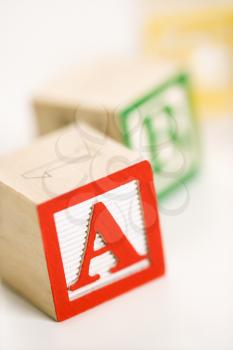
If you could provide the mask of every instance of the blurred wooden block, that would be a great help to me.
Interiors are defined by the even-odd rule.
[[[149,61],[143,59],[131,60],[124,60],[116,59],[109,61],[103,61],[74,68],[50,83],[37,94],[34,100],[34,104],[40,133],[44,134],[76,120],[84,120],[92,126],[116,140],[136,150],[151,162],[153,170],[156,176],[156,181],[159,199],[179,187],[184,186],[184,182],[196,172],[199,160],[198,146],[192,98],[188,74],[168,63]]]
[[[148,162],[141,159],[137,153],[130,150],[89,127],[79,122],[43,137],[28,148],[0,158],[0,271],[2,279],[53,318],[60,321],[77,314],[163,274],[164,268],[158,214],[151,168]]]
[[[233,70],[232,66],[233,54],[233,8],[232,4],[225,5],[220,3],[206,4],[199,5],[194,3],[190,6],[180,3],[172,4],[176,7],[172,10],[168,5],[165,11],[159,8],[158,4],[154,2],[149,7],[148,4],[141,5],[147,8],[143,21],[143,45],[145,53],[150,57],[161,57],[166,60],[172,60],[176,62],[181,62],[189,67],[192,74],[195,97],[199,110],[199,115],[204,116],[221,116],[228,112],[233,110]]]

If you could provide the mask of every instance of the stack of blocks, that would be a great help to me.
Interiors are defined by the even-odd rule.
[[[1,158],[0,183],[0,271],[2,279],[53,318],[60,321],[77,314],[157,277],[164,274],[164,264],[156,196],[154,188],[154,175],[161,196],[169,192],[194,171],[197,163],[195,127],[191,120],[190,94],[187,75],[183,73],[173,75],[173,67],[147,64],[140,62],[118,62],[83,68],[54,83],[37,96],[35,103],[39,128],[42,136],[28,148]],[[179,152],[183,154],[183,173],[180,179],[174,178],[174,172],[179,166]],[[160,146],[167,148],[164,156],[160,152]],[[121,143],[131,146],[132,150]],[[153,87],[154,80],[158,86]],[[64,126],[75,120],[73,124]]]

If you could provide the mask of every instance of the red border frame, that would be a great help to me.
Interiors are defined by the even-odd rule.
[[[156,196],[154,189],[152,168],[147,160],[141,162],[105,177],[86,185],[41,204],[37,207],[41,229],[48,270],[54,301],[57,319],[59,321],[69,318],[99,304],[123,293],[150,280],[162,275],[165,271],[158,212]],[[149,267],[144,270],[110,284],[72,301],[69,300],[61,255],[53,214],[68,207],[82,202],[133,180],[138,180],[140,190],[145,227],[147,235],[148,249],[149,250],[148,257],[151,263]],[[151,218],[154,218],[153,222],[151,225]]]

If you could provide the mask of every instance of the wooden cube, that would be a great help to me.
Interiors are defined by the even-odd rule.
[[[116,140],[138,151],[151,162],[153,170],[156,176],[156,184],[159,198],[165,196],[188,180],[197,170],[199,157],[197,136],[189,78],[187,73],[168,63],[145,61],[141,59],[133,60],[117,60],[98,62],[94,64],[88,64],[73,69],[53,81],[43,88],[35,97],[34,104],[40,133],[44,134],[75,120],[84,120],[94,127]]]
[[[53,318],[60,321],[77,314],[159,276],[164,273],[164,265],[160,233],[158,212],[151,167],[148,161],[141,159],[139,155],[84,124],[80,123],[71,125],[41,138],[30,147],[0,158],[0,271],[2,279]]]
[[[233,70],[232,66],[233,54],[233,2],[227,4],[218,0],[215,4],[205,2],[204,6],[188,6],[184,10],[183,6],[177,6],[176,10],[172,11],[170,5],[165,12],[156,1],[150,3],[142,1],[141,6],[146,9],[142,27],[143,31],[141,36],[143,39],[142,45],[146,54],[151,57],[155,57],[159,56],[166,60],[168,59],[182,62],[190,68],[193,77],[194,91],[200,115],[210,117],[223,116],[233,110]]]

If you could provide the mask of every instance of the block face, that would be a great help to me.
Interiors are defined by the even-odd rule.
[[[193,109],[190,91],[188,75],[182,72],[158,87],[134,103],[122,110],[120,114],[124,143],[129,147],[138,151],[147,159],[151,162],[155,177],[159,199],[179,186],[195,173],[198,167],[198,160],[199,156],[196,123],[193,114]]]
[[[59,242],[65,274],[68,289],[76,280],[80,272],[86,242],[88,238],[88,228],[91,221],[92,209],[96,203],[103,203],[119,226],[124,233],[127,239],[140,256],[146,256],[148,252],[146,233],[145,233],[141,209],[141,200],[137,181],[135,180],[115,188],[100,195],[68,208],[54,214],[55,223]],[[149,261],[146,259],[128,268],[123,269],[117,273],[113,274],[109,272],[116,264],[116,259],[111,251],[107,251],[101,255],[92,258],[90,265],[90,275],[100,274],[101,277],[95,282],[89,284],[85,287],[72,291],[68,291],[69,300],[73,300],[94,290],[98,289],[107,284],[125,277],[133,271],[139,271],[144,269],[149,266]],[[94,243],[94,249],[98,250],[105,246],[103,235],[97,232]],[[123,206],[124,212],[121,211]]]
[[[56,320],[56,315],[54,306],[52,293],[43,246],[41,238],[41,233],[38,218],[36,206],[12,188],[4,184],[0,181],[0,274],[1,279],[15,290],[33,303],[33,304]]]
[[[233,36],[232,32],[233,14],[232,1],[230,5],[220,1],[213,5],[205,3],[205,7],[190,7],[185,10],[185,15],[181,8],[175,11],[169,13],[153,6],[148,8],[147,14],[144,21],[142,34],[144,50],[147,55],[155,58],[159,55],[165,59],[170,59],[182,62],[188,67],[193,77],[194,89],[195,98],[200,112],[200,116],[211,116],[224,115],[219,111],[224,112],[232,110],[233,82],[232,60],[233,48]],[[208,45],[203,42],[204,38],[208,38]],[[168,45],[167,37],[173,45]]]
[[[57,320],[63,320],[101,303],[156,277],[164,274],[164,265],[156,200],[153,185],[153,176],[150,165],[146,160],[132,166],[58,197],[38,206],[38,211],[46,257],[57,316]]]

